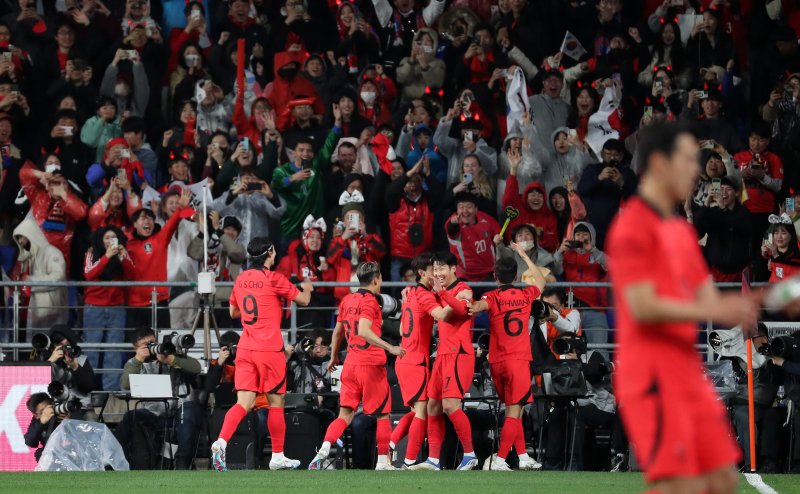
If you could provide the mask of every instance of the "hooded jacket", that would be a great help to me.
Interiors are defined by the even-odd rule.
[[[53,245],[49,244],[44,234],[37,224],[33,219],[27,218],[20,223],[13,231],[13,236],[19,251],[17,262],[20,275],[27,275],[27,279],[31,281],[46,281],[53,282],[66,281],[66,265],[64,257],[61,251]],[[28,329],[39,329],[48,328],[55,324],[66,324],[67,320],[67,291],[66,287],[31,287],[27,323]],[[20,246],[18,238],[21,234],[29,240],[29,249],[25,249]]]
[[[592,162],[591,154],[587,151],[583,151],[572,145],[566,154],[562,155],[556,151],[554,143],[558,134],[563,132],[568,134],[570,129],[566,127],[560,127],[551,132],[549,144],[543,148],[535,148],[534,151],[541,164],[542,175],[541,179],[548,193],[555,187],[565,186],[565,177],[577,185],[586,166]]]
[[[415,59],[407,56],[401,60],[397,70],[397,82],[402,87],[401,96],[401,102],[407,103],[416,98],[421,98],[429,87],[431,92],[437,91],[443,86],[445,78],[445,62],[435,57],[435,53],[439,42],[437,33],[429,28],[422,28],[414,35],[414,42],[418,41],[423,34],[429,35],[433,41],[434,53],[426,54],[429,65],[427,70],[423,70]]]
[[[66,182],[66,199],[53,200],[47,190],[35,176],[36,168],[31,162],[27,162],[18,173],[23,190],[31,205],[30,212],[44,232],[47,242],[59,249],[63,255],[69,271],[70,248],[75,229],[76,223],[86,218],[88,207],[74,192],[68,182]]]
[[[440,153],[448,159],[448,176],[446,186],[451,186],[461,182],[461,167],[464,157],[468,154],[460,140],[449,136],[453,122],[452,121],[441,121],[437,127],[432,138]],[[477,141],[475,152],[487,177],[495,177],[497,172],[497,152],[482,137]]]
[[[596,232],[594,226],[587,222],[579,222],[575,224],[575,229],[583,226],[589,231],[592,242],[592,249],[588,251],[581,249],[571,249],[563,253],[559,250],[554,254],[555,262],[563,267],[564,279],[568,282],[582,283],[595,282],[604,282],[607,278],[606,255],[596,247]],[[574,295],[577,301],[592,307],[608,307],[608,293],[606,288],[585,288],[579,287],[574,289]]]
[[[510,173],[510,164],[508,158],[508,152],[511,140],[516,138],[523,139],[521,151],[521,161],[517,169],[517,177],[518,183],[528,184],[536,181],[541,181],[542,165],[536,156],[532,148],[535,136],[535,129],[533,125],[524,126],[520,126],[519,122],[515,122],[507,134],[502,147],[498,162],[499,171],[498,175],[497,188],[498,208],[502,212],[502,199],[504,195],[508,177]]]
[[[275,54],[274,73],[274,79],[265,90],[265,95],[276,112],[276,125],[279,131],[283,132],[289,127],[291,112],[288,107],[288,102],[301,96],[314,98],[314,113],[320,115],[324,114],[325,110],[313,84],[305,78],[300,76],[305,56],[300,52],[291,52],[285,51]],[[291,63],[296,63],[298,67],[298,73],[291,81],[279,75],[280,69]]]
[[[510,235],[510,231],[518,225],[529,224],[541,229],[540,247],[550,252],[555,251],[558,247],[558,232],[557,219],[547,205],[547,197],[544,186],[539,182],[533,182],[527,185],[522,195],[518,194],[519,184],[516,176],[510,174],[503,197],[503,208],[511,206],[519,211],[518,217],[509,223],[506,235]],[[542,207],[536,211],[531,210],[527,203],[527,197],[532,190],[537,190],[544,196]]]
[[[424,252],[432,251],[434,239],[434,216],[444,194],[443,187],[431,174],[424,178],[429,190],[422,190],[419,198],[414,202],[405,195],[404,188],[409,178],[404,174],[390,184],[386,192],[386,200],[389,213],[390,239],[391,258],[399,258],[410,259]],[[421,234],[418,244],[413,243],[411,239],[412,228]]]

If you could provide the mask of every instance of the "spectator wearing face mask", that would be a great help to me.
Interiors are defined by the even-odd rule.
[[[345,86],[337,95],[335,99],[338,103],[341,114],[342,128],[342,137],[347,137],[360,138],[365,129],[373,127],[371,123],[360,113],[358,104],[359,98],[355,90],[349,86]]]
[[[516,227],[512,230],[511,235],[512,240],[523,249],[528,256],[538,268],[546,268],[547,274],[543,270],[543,275],[548,282],[556,281],[555,275],[561,275],[561,266],[556,265],[553,254],[538,246],[538,233],[534,225],[524,224]],[[515,251],[504,244],[502,237],[498,234],[493,239],[497,252],[497,259],[508,258],[514,258],[517,264],[517,279],[523,280],[523,274],[529,269],[525,261]]]
[[[385,102],[382,94],[376,81],[368,78],[363,78],[359,87],[359,102],[358,100],[359,113],[365,117],[373,126],[380,126],[386,124],[391,123],[392,117],[390,109],[390,105]]]
[[[209,27],[205,18],[203,2],[191,1],[184,6],[185,23],[184,27],[173,27],[169,34],[169,44],[171,55],[167,67],[167,72],[172,73],[180,63],[178,56],[184,47],[190,43],[195,45],[202,50],[206,57],[210,55],[212,44],[212,40],[209,34]]]
[[[518,217],[509,223],[509,227],[513,228],[519,225],[532,224],[541,230],[541,237],[538,244],[546,250],[552,252],[558,247],[558,233],[556,217],[547,205],[547,198],[545,188],[541,182],[532,182],[527,185],[521,195],[518,191],[520,187],[516,174],[522,156],[518,152],[513,152],[509,155],[510,167],[510,173],[503,198],[503,207],[514,207],[519,213]]]
[[[60,172],[60,162],[56,155],[47,155],[44,159],[44,170],[38,169],[32,162],[27,162],[20,171],[20,182],[31,206],[31,214],[43,231],[48,243],[59,249],[63,255],[69,273],[70,247],[77,223],[86,217],[88,207],[75,193],[71,186]]]
[[[633,195],[637,187],[638,179],[624,160],[625,154],[624,146],[618,139],[609,139],[604,145],[601,153],[602,163],[593,164],[586,167],[578,183],[577,190],[586,207],[589,222],[596,228],[597,234],[593,236],[594,245],[601,249],[604,244],[605,236],[612,219],[616,214],[622,202]]]
[[[414,36],[413,44],[410,51],[410,55],[402,59],[397,69],[397,81],[401,88],[401,102],[407,103],[426,94],[426,87],[431,92],[437,91],[444,85],[445,71],[445,63],[436,57],[436,50],[438,43],[438,36],[432,29],[423,28],[418,30]]]
[[[743,270],[749,265],[752,258],[749,240],[752,234],[753,224],[751,214],[739,201],[740,183],[724,175],[719,181],[719,190],[710,190],[703,205],[694,211],[693,222],[700,237],[707,235],[703,251],[715,282],[740,282]]]
[[[144,116],[150,95],[150,89],[147,74],[141,60],[139,52],[135,50],[117,49],[113,59],[106,69],[100,88],[101,95],[110,98],[115,98],[118,112],[140,117]],[[124,61],[129,62],[130,72],[120,71],[119,64]]]

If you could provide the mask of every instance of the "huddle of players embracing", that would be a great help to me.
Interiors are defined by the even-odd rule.
[[[465,452],[457,470],[472,470],[479,463],[473,451],[471,424],[460,405],[471,384],[475,362],[472,334],[474,314],[488,310],[490,321],[489,364],[498,395],[506,406],[506,418],[501,434],[498,453],[488,460],[492,470],[510,470],[505,459],[513,446],[519,457],[519,469],[537,470],[542,466],[527,455],[521,420],[523,406],[532,401],[530,364],[531,350],[527,327],[532,301],[540,296],[545,280],[521,247],[512,243],[512,247],[527,264],[533,274],[533,286],[516,288],[517,263],[511,258],[500,259],[495,266],[495,277],[500,287],[473,301],[472,290],[456,277],[457,260],[452,253],[422,254],[412,261],[418,284],[404,290],[401,325],[402,346],[393,346],[381,339],[382,316],[378,300],[382,282],[379,265],[373,262],[363,263],[356,269],[360,289],[342,299],[332,341],[331,371],[339,365],[338,356],[344,336],[347,344],[347,357],[342,368],[339,417],[330,424],[317,454],[308,466],[310,470],[324,469],[332,445],[341,437],[361,403],[364,413],[376,416],[377,470],[396,470],[389,460],[389,449],[408,433],[409,439],[403,468],[413,470],[440,470],[439,457],[445,433],[444,415],[448,415]],[[227,413],[219,439],[212,446],[212,465],[216,470],[225,471],[225,446],[241,420],[252,407],[257,393],[266,393],[270,404],[268,421],[273,453],[270,469],[296,469],[300,462],[283,456],[285,429],[283,402],[285,391],[285,366],[278,365],[277,345],[273,351],[247,347],[248,351],[242,354],[242,341],[266,341],[266,332],[280,338],[280,313],[273,310],[258,312],[260,307],[274,309],[281,298],[305,305],[313,288],[306,282],[301,292],[279,274],[269,270],[274,262],[274,249],[262,239],[253,239],[247,250],[255,265],[237,277],[230,300],[232,317],[245,314],[235,381],[239,402]],[[386,370],[386,351],[396,356],[395,368],[405,404],[411,408],[392,432],[390,419],[391,397]],[[439,340],[435,362],[431,369],[430,350],[434,321],[438,322]],[[430,457],[418,463],[417,456],[427,433]]]

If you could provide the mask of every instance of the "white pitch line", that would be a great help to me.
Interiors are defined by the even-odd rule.
[[[756,473],[745,473],[744,475],[747,482],[761,494],[778,494],[777,491],[764,482],[760,475]]]

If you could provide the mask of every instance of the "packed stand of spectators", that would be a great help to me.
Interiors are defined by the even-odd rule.
[[[515,239],[556,279],[571,282],[605,282],[604,243],[609,224],[638,186],[638,130],[658,121],[686,121],[696,126],[702,148],[701,177],[681,212],[701,233],[703,249],[717,281],[785,279],[800,269],[797,235],[800,212],[800,47],[800,4],[787,0],[646,0],[365,0],[203,1],[92,0],[56,2],[19,0],[0,11],[0,220],[3,275],[13,280],[195,281],[206,260],[220,282],[234,279],[245,260],[244,247],[255,236],[269,236],[279,248],[277,269],[296,280],[350,282],[360,261],[381,262],[386,279],[401,280],[402,268],[421,252],[449,249],[458,257],[458,275],[468,281],[491,281],[494,262]],[[123,342],[117,328],[150,326],[151,287],[102,291],[36,287],[21,292],[28,332],[66,322],[85,329],[84,341]],[[573,293],[588,340],[595,343],[608,342],[608,296],[604,288],[581,288]],[[158,288],[159,328],[190,326],[198,301],[193,289]],[[315,290],[310,307],[334,308],[348,288]],[[310,310],[300,315],[299,322],[309,328],[330,328],[331,312]],[[124,356],[110,353],[89,358],[97,368],[119,366]],[[228,297],[218,294],[212,303],[224,320]],[[86,306],[82,314],[67,311],[67,305]],[[205,198],[210,215],[196,214]],[[499,235],[507,214],[511,220],[503,236]]]

